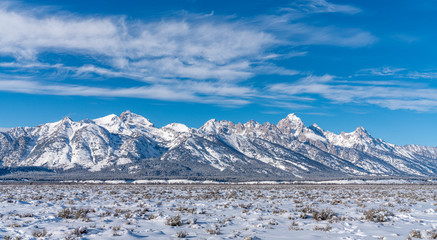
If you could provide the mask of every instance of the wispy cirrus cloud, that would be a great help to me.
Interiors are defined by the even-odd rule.
[[[119,88],[99,87],[93,87],[80,85],[66,84],[50,84],[29,80],[0,80],[0,90],[11,92],[44,95],[77,96],[112,97],[135,98],[174,101],[179,101],[205,103],[212,103],[224,106],[231,106],[236,107],[250,103],[240,97],[253,95],[254,93],[250,88],[231,86],[217,85],[205,83],[193,83],[191,88],[186,88],[186,86],[179,83],[171,84],[156,84],[147,86],[135,87],[123,87]],[[198,93],[207,95],[203,97],[198,97]],[[238,98],[228,98],[233,96],[238,96]]]
[[[294,46],[315,45],[323,45],[347,47],[361,47],[371,45],[378,41],[378,38],[369,32],[358,28],[349,28],[330,25],[318,25],[310,24],[304,21],[305,17],[311,14],[300,9],[296,8],[283,8],[276,14],[259,16],[253,20],[255,24],[265,31],[271,33],[276,36],[281,36],[279,39],[282,44]]]
[[[372,68],[363,69],[359,71],[356,75],[364,75],[383,76],[393,76],[397,74],[406,70],[405,68],[396,68],[385,66],[384,67]]]
[[[308,45],[326,45],[346,47],[361,47],[370,45],[376,42],[378,39],[369,32],[358,29],[344,29],[333,26],[314,26],[298,22],[294,23],[284,22],[279,31],[285,36],[288,43],[295,46]]]
[[[393,110],[397,110],[401,109],[406,110],[411,110],[415,111],[424,112],[436,111],[437,109],[437,99],[401,99],[397,98],[399,99],[391,99],[379,100],[377,99],[373,100],[369,100],[369,103],[377,105]]]
[[[354,6],[349,5],[337,4],[332,3],[325,0],[303,0],[292,3],[289,9],[290,9],[302,11],[308,13],[336,13],[355,14],[361,12],[361,9]]]
[[[361,104],[371,104],[394,110],[402,109],[420,111],[437,111],[437,89],[426,87],[428,86],[406,84],[392,85],[394,84],[382,85],[376,85],[366,81],[354,81],[346,82],[343,80],[337,81],[335,77],[331,75],[324,75],[322,76],[309,76],[292,83],[283,83],[273,84],[268,87],[270,92],[295,96],[317,95],[331,101],[336,104],[352,103]]]
[[[418,79],[437,79],[437,71],[420,72],[416,71],[410,71],[406,76],[407,78]]]
[[[437,78],[437,71],[413,71],[409,70],[406,68],[398,68],[394,67],[384,66],[385,67],[371,68],[363,69],[359,71],[354,75],[357,76],[390,76],[398,78],[417,79],[433,79]]]
[[[285,37],[281,40],[287,41],[291,45],[327,45],[349,47],[359,47],[371,45],[378,40],[374,35],[367,31],[357,28],[344,28],[331,25],[317,25],[309,24],[301,20],[307,17],[322,13],[340,13],[353,15],[362,11],[361,9],[351,5],[336,4],[323,0],[301,0],[290,3],[289,6],[281,8],[277,14],[271,15],[259,16],[257,19],[263,28],[279,34]]]

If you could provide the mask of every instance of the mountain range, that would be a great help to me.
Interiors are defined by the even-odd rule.
[[[224,120],[220,121],[212,119],[197,129],[178,123],[172,123],[160,128],[154,126],[152,122],[144,117],[127,111],[118,116],[113,114],[98,119],[75,122],[67,117],[57,122],[44,124],[34,127],[21,127],[0,131],[0,164],[4,174],[13,172],[13,168],[22,173],[27,168],[58,176],[68,176],[72,178],[116,178],[121,175],[125,178],[172,177],[184,177],[248,179],[298,179],[321,178],[374,177],[435,177],[437,173],[437,147],[430,147],[414,145],[398,146],[373,137],[364,128],[358,127],[354,132],[337,134],[324,130],[315,124],[307,127],[295,114],[290,114],[276,124],[268,123],[261,124],[253,120],[243,124]]]

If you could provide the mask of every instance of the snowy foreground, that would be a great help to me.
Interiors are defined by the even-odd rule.
[[[174,239],[182,238],[193,239],[406,239],[410,238],[437,239],[437,186],[433,185],[256,185],[138,185],[129,184],[115,185],[102,184],[23,185],[0,185],[0,235],[5,239]]]

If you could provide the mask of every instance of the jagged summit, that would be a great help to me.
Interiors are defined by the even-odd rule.
[[[94,122],[109,123],[107,122],[119,121],[119,117],[117,115],[113,114],[109,114],[109,115],[99,118],[93,120]]]
[[[148,119],[144,117],[137,114],[133,113],[128,110],[127,110],[120,115],[120,119],[128,125],[132,127],[140,127],[138,126],[145,127],[154,127],[154,124]]]
[[[70,123],[74,121],[68,116],[67,116],[65,117],[61,120],[62,123],[69,122]]]
[[[80,169],[84,171],[109,172],[112,178],[114,171],[123,171],[127,174],[137,174],[147,176],[225,176],[263,178],[342,177],[357,176],[437,176],[437,148],[413,145],[397,146],[372,137],[363,127],[358,127],[354,132],[337,134],[322,129],[316,124],[306,127],[300,118],[293,113],[280,120],[277,125],[269,123],[261,124],[254,120],[236,124],[230,121],[211,119],[198,129],[188,127],[179,123],[171,123],[161,128],[157,128],[146,117],[125,110],[120,116],[113,114],[92,120],[87,119],[77,122],[67,117],[57,122],[44,124],[34,127],[19,127],[0,133],[0,163],[4,166],[12,167],[25,166],[37,166],[55,169]]]
[[[207,133],[217,133],[221,127],[220,124],[221,126],[220,122],[215,119],[210,119],[202,125],[199,129],[200,130]]]
[[[109,132],[114,133],[120,133],[125,130],[127,129],[127,127],[121,120],[118,116],[114,114],[111,114],[104,117],[98,118],[93,120],[94,123],[108,130]]]
[[[190,130],[190,128],[183,124],[179,123],[171,123],[163,127],[163,129],[170,129],[177,132],[189,132]]]
[[[354,132],[354,133],[359,135],[362,136],[369,136],[371,135],[367,132],[366,128],[365,130],[362,126],[358,126],[360,127],[357,127],[355,131]]]
[[[276,125],[278,129],[280,129],[284,134],[288,134],[296,136],[302,133],[303,129],[304,131],[305,126],[302,120],[293,113],[288,115],[287,116],[287,117],[279,121],[277,125]]]
[[[291,121],[296,121],[294,120],[300,121],[300,118],[298,117],[297,116],[295,113],[291,113],[287,115],[285,119],[287,119]]]
[[[261,124],[254,120],[250,120],[244,124],[243,125],[244,127],[252,129],[258,128],[262,126]]]
[[[84,119],[80,121],[78,122],[84,124],[89,124],[93,123],[93,121],[87,118],[88,119]]]
[[[308,128],[313,131],[316,134],[320,136],[323,136],[323,138],[325,134],[324,130],[315,123]]]

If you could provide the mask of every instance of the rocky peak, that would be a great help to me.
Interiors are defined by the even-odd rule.
[[[269,122],[265,122],[263,125],[264,128],[270,130],[277,130],[277,129],[276,125],[273,124]]]
[[[353,133],[356,135],[363,137],[370,137],[370,135],[363,127],[359,126]]]
[[[354,131],[349,133],[341,132],[341,134],[337,136],[336,145],[339,145],[351,148],[359,145],[369,147],[379,147],[376,145],[379,145],[378,140],[373,138],[363,127],[359,127]]]
[[[87,118],[87,119],[82,120],[78,123],[86,124],[90,124],[95,123],[93,121]]]
[[[38,135],[53,136],[68,136],[68,137],[72,135],[74,131],[73,129],[73,125],[75,124],[70,117],[65,117],[59,121],[51,123],[44,124],[36,127],[32,129],[36,132],[38,132]]]
[[[216,119],[212,119],[208,121],[205,124],[199,128],[199,131],[204,132],[209,134],[228,133],[232,133],[236,132],[237,126],[236,124],[231,121],[224,120],[218,121]]]
[[[63,123],[71,123],[74,121],[69,117],[68,116],[64,117],[61,121]]]
[[[260,127],[262,125],[254,120],[250,120],[244,124],[244,127],[248,129],[251,129],[252,130]]]
[[[58,129],[62,129],[71,128],[74,123],[72,119],[69,117],[64,117],[63,119],[57,122],[50,124],[52,127],[53,128]]]
[[[221,131],[217,131],[220,129],[220,123],[215,119],[210,119],[203,125],[199,128],[199,130],[207,133],[217,133]]]
[[[168,129],[175,132],[182,133],[189,132],[190,130],[191,129],[186,126],[186,125],[178,123],[173,123],[169,124],[163,127],[163,129]]]
[[[301,119],[297,117],[294,113],[290,114],[286,117],[286,118],[279,121],[277,125],[277,128],[281,130],[284,134],[290,134],[296,136],[300,134],[304,129],[305,128],[304,124]]]
[[[113,114],[111,114],[104,117],[96,119],[93,120],[94,123],[102,127],[106,128],[109,132],[114,133],[119,133],[124,132],[122,131],[126,129],[126,126],[117,115]]]
[[[238,122],[235,126],[235,130],[237,133],[241,133],[244,129],[244,125],[240,122]]]
[[[313,125],[308,128],[313,131],[316,134],[322,136],[324,136],[324,130],[321,128],[315,123]]]
[[[154,124],[148,119],[137,114],[133,113],[128,110],[127,110],[120,115],[120,119],[131,128],[144,127],[154,127]]]
[[[7,132],[11,130],[10,128],[0,128],[0,132]]]

